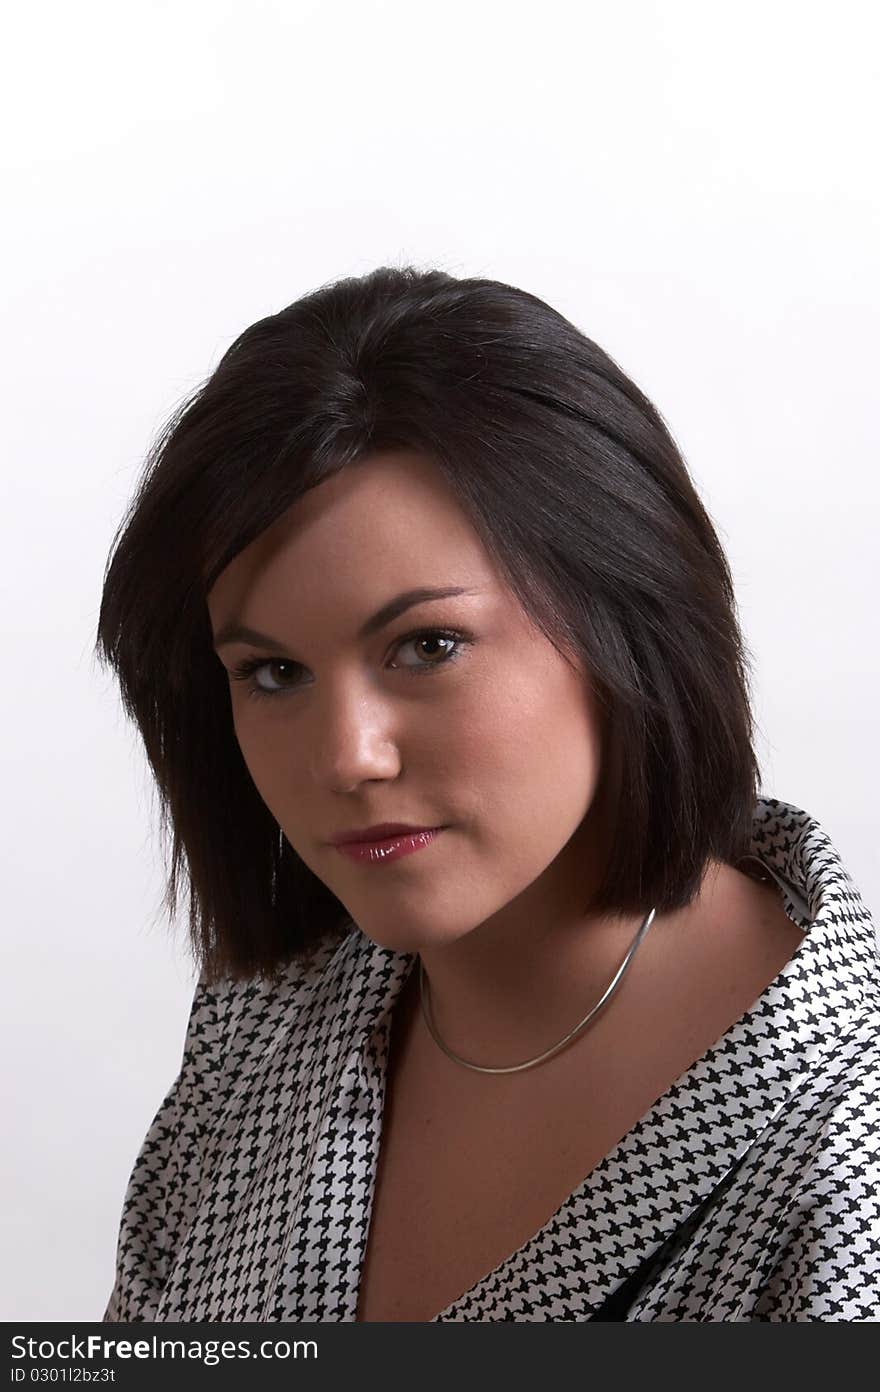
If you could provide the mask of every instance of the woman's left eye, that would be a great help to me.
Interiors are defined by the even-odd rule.
[[[430,630],[409,636],[400,640],[397,645],[397,650],[408,646],[423,643],[433,644],[438,642],[447,644],[447,648],[439,653],[440,661],[431,661],[412,667],[413,672],[423,672],[442,665],[456,658],[465,640],[461,634],[443,631]],[[410,667],[406,662],[403,666]]]
[[[420,630],[400,638],[395,646],[395,653],[408,646],[446,644],[444,648],[434,654],[435,659],[414,663],[390,664],[392,668],[401,666],[413,675],[424,675],[457,659],[472,639],[461,631],[433,630]],[[232,679],[247,682],[246,692],[247,696],[272,697],[296,691],[301,683],[296,680],[285,686],[268,688],[257,683],[255,679],[257,671],[267,668],[291,668],[294,674],[301,669],[299,665],[289,659],[248,658],[230,671]]]

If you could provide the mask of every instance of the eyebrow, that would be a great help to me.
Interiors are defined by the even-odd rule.
[[[358,631],[358,639],[365,639],[378,632],[406,611],[418,604],[455,596],[477,594],[478,590],[455,586],[437,588],[421,587],[404,592],[391,599],[363,623]],[[268,649],[278,649],[286,647],[285,643],[240,622],[235,618],[221,627],[214,639],[213,645],[215,650],[232,643],[241,642]]]

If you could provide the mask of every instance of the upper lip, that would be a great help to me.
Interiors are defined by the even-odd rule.
[[[437,824],[431,825],[412,825],[396,822],[376,824],[366,828],[342,832],[335,835],[331,838],[331,843],[337,845],[346,843],[374,841],[384,839],[399,834],[408,834],[437,829]]]

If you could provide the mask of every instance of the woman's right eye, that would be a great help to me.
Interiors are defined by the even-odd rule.
[[[253,679],[257,671],[263,668],[274,667],[286,667],[299,670],[298,664],[294,663],[288,659],[248,658],[232,669],[230,674],[233,680],[247,682],[246,691],[247,696],[272,697],[285,691],[295,689],[296,683],[291,686],[268,688],[260,685]]]

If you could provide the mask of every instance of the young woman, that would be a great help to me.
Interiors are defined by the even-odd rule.
[[[159,438],[108,565],[97,637],[147,749],[173,838],[167,902],[173,913],[185,863],[193,947],[200,972],[179,1076],[149,1130],[126,1193],[108,1321],[738,1320],[880,1318],[877,945],[869,912],[824,830],[809,812],[759,793],[745,661],[728,564],[678,451],[655,408],[600,348],[539,299],[507,284],[387,267],[320,289],[245,330]]]

